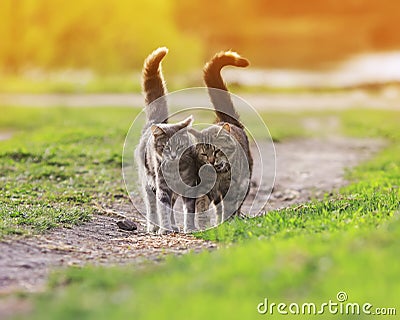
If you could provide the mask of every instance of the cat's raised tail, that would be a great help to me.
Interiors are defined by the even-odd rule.
[[[160,47],[152,52],[145,60],[142,72],[142,88],[145,99],[145,104],[150,107],[146,108],[146,111],[148,123],[166,123],[168,119],[168,110],[166,98],[167,91],[162,72],[161,63],[162,60],[168,52],[167,47]],[[152,102],[156,101],[156,103]]]
[[[223,51],[218,53],[205,65],[203,70],[205,83],[208,88],[213,88],[222,90],[227,92],[226,94],[217,90],[208,90],[212,102],[216,112],[217,122],[227,122],[242,128],[244,127],[239,120],[239,116],[236,111],[229,95],[227,87],[221,76],[221,69],[226,66],[246,67],[249,65],[249,61],[241,56],[237,53],[232,51]]]

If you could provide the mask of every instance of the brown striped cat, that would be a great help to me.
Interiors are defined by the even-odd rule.
[[[245,198],[249,191],[253,162],[252,157],[250,152],[249,141],[243,126],[235,109],[226,85],[223,80],[220,73],[222,68],[229,65],[240,67],[245,67],[249,65],[249,62],[236,53],[229,51],[218,53],[204,66],[204,81],[208,88],[209,95],[215,110],[216,116],[216,124],[207,128],[202,131],[202,143],[196,144],[196,153],[200,166],[206,164],[213,166],[217,174],[217,179],[215,185],[207,194],[208,202],[215,204],[217,215],[217,223],[224,221],[231,215],[239,213]],[[197,211],[204,210],[208,203],[201,197],[196,203]],[[200,211],[198,215],[199,223],[202,220]]]

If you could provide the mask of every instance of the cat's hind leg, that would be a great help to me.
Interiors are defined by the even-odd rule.
[[[160,224],[160,228],[158,231],[159,235],[171,233],[173,230],[172,231],[171,220],[171,215],[173,214],[172,205],[171,207],[172,201],[172,191],[163,189],[159,189],[158,191],[157,189],[157,210],[159,218]]]
[[[177,195],[175,194],[172,195],[171,208],[172,206],[171,215],[171,227],[174,232],[178,233],[179,231],[179,229],[177,225],[176,224],[175,214],[175,210],[173,209],[175,205],[177,199]]]
[[[184,205],[184,233],[188,233],[192,232],[196,230],[195,223],[195,209],[196,199],[194,198],[190,198],[182,197]]]
[[[204,231],[210,224],[210,218],[209,213],[210,203],[211,203],[209,198],[206,194],[201,197],[196,199],[195,210],[197,218],[199,228]]]
[[[218,197],[215,201],[214,199],[214,203],[216,210],[216,223],[217,225],[223,222],[223,207],[222,198],[223,197],[219,196]]]

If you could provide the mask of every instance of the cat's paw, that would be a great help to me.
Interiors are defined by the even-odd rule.
[[[179,233],[180,230],[178,229],[180,228],[175,225],[174,225],[171,227],[173,232],[175,233]]]
[[[212,223],[210,218],[208,214],[202,213],[198,218],[198,225],[200,230],[204,230],[210,227]]]
[[[160,227],[156,225],[148,225],[147,228],[147,232],[149,233],[156,234],[160,229]]]
[[[158,235],[167,235],[173,233],[174,233],[174,231],[170,229],[168,229],[160,228],[158,231]]]
[[[192,233],[198,230],[197,229],[195,226],[185,226],[184,229],[184,233]]]
[[[208,222],[200,222],[199,220],[199,230],[203,231],[204,230],[205,230],[210,227],[210,223]]]

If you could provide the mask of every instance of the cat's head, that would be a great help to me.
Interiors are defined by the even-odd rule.
[[[150,127],[152,134],[153,138],[154,148],[158,157],[169,160],[176,160],[181,154],[182,156],[183,151],[189,147],[191,143],[190,138],[186,129],[193,123],[193,118],[194,117],[190,116],[183,121],[173,124],[154,124]]]
[[[230,170],[230,162],[229,160],[236,150],[236,144],[234,139],[231,135],[231,126],[227,123],[220,125],[214,125],[202,131],[202,141],[196,145],[196,153],[198,160],[202,165],[207,164],[212,165],[217,172],[225,172]]]

